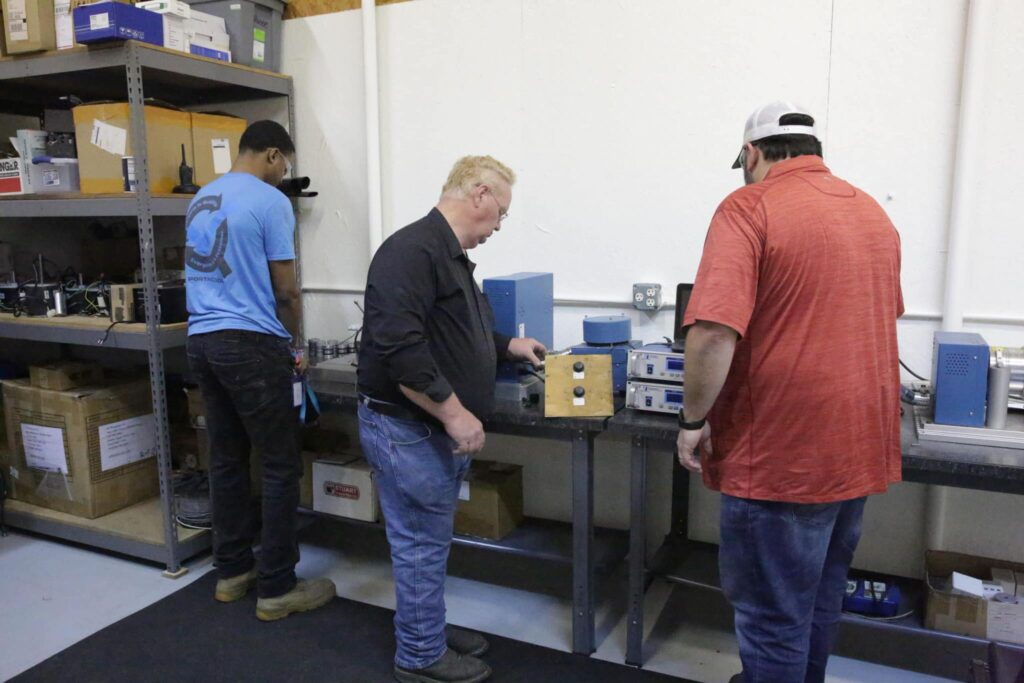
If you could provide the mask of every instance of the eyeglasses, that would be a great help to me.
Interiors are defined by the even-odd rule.
[[[489,194],[494,200],[499,212],[498,219],[499,222],[503,222],[509,215],[507,210],[503,210],[501,206],[493,192],[490,187],[485,186]]]
[[[290,177],[292,172],[292,165],[289,161],[287,157],[279,148],[271,148],[276,150],[284,162],[285,164],[285,168],[284,177]]]

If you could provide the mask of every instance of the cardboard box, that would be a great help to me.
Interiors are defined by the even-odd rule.
[[[0,195],[19,195],[29,192],[30,182],[27,166],[19,157],[0,158]]]
[[[199,386],[188,386],[183,389],[186,395],[191,426],[198,429],[206,429],[206,414],[205,403]]]
[[[192,12],[190,5],[180,0],[144,0],[135,3],[135,6],[161,14],[168,14],[179,17],[183,19],[190,19]]]
[[[378,496],[375,487],[373,470],[365,460],[357,458],[348,461],[326,460],[317,460],[312,464],[313,478],[313,509],[320,512],[375,523],[380,517]]]
[[[157,45],[163,45],[163,22],[161,17],[155,13],[120,2],[107,1],[76,7],[72,11],[74,30],[74,38],[78,43],[87,44],[118,40],[136,40]]]
[[[230,170],[238,151],[239,142],[247,126],[246,119],[220,114],[208,113],[191,113],[191,122],[193,153],[195,164],[195,182],[202,187]]]
[[[4,22],[5,53],[10,55],[42,51],[53,50],[57,47],[56,34],[55,5],[54,0],[2,0],[2,10]]]
[[[196,37],[210,41],[215,46],[219,46],[226,50],[230,49],[230,39],[227,33],[226,23],[223,18],[204,12],[190,8],[190,15],[186,20],[185,28],[189,38]]]
[[[225,49],[214,48],[194,41],[189,41],[189,53],[193,55],[230,63],[232,61],[231,56],[231,52]]]
[[[1024,565],[1000,560],[950,552],[933,550],[926,553],[926,567],[927,598],[925,624],[927,628],[981,638],[1024,644],[1024,599],[1014,603],[989,600],[972,595],[954,594],[951,575],[958,573],[977,578],[990,576],[993,569],[1000,568],[1018,572],[1024,571]]]
[[[461,486],[454,524],[455,533],[497,540],[501,539],[521,524],[523,517],[523,498],[522,467],[518,465],[474,460]]]
[[[143,286],[139,284],[112,284],[110,288],[111,305],[110,310],[111,320],[117,322],[131,322],[135,321],[135,306],[134,304],[135,292]]]
[[[95,518],[159,494],[156,462],[157,440],[148,381],[140,381],[57,391],[32,387],[28,380],[4,380],[3,386],[9,453],[6,471],[19,500],[84,517]]]
[[[184,22],[191,17],[191,10],[189,5],[175,0],[143,0],[145,1],[136,3],[136,7],[161,15],[163,22],[163,47],[183,52],[188,52],[188,41]]]
[[[72,10],[77,7],[93,4],[96,4],[100,2],[106,2],[111,0],[71,0],[71,4]],[[112,0],[126,4],[131,4],[131,0]]]
[[[103,103],[77,106],[73,111],[79,153],[81,189],[84,194],[121,193],[124,188],[121,158],[134,155],[131,143],[129,107],[128,103]],[[187,163],[192,166],[191,147],[190,113],[146,104],[145,111],[150,191],[154,193],[170,193],[179,182],[179,168],[182,158],[182,146],[185,146]]]
[[[30,377],[30,384],[35,387],[58,391],[64,391],[85,386],[91,386],[103,381],[103,369],[97,363],[77,361],[57,361],[44,365],[34,365],[29,367]]]

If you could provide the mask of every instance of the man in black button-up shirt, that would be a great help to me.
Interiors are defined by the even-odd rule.
[[[360,438],[364,452],[375,471],[391,549],[397,599],[395,676],[401,681],[481,681],[490,670],[478,657],[488,646],[479,634],[446,627],[443,589],[458,493],[472,454],[483,448],[485,437],[481,421],[493,408],[497,361],[504,359],[530,361],[538,368],[547,349],[534,339],[508,337],[495,332],[492,309],[473,278],[474,265],[466,252],[484,242],[500,227],[509,209],[514,173],[495,159],[486,156],[461,158],[452,169],[438,204],[427,216],[396,232],[379,248],[370,265],[365,295],[365,316],[358,368]]]

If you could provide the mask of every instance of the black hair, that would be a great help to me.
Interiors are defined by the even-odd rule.
[[[786,134],[771,136],[757,140],[751,143],[761,151],[766,161],[776,161],[792,157],[807,155],[823,156],[821,143],[815,136],[806,134]],[[814,120],[811,116],[797,113],[783,114],[779,120],[779,125],[795,125],[814,126]]]
[[[269,148],[276,148],[285,154],[293,154],[295,150],[294,143],[285,128],[276,122],[269,120],[261,120],[250,124],[244,132],[239,143],[239,152],[262,152]]]

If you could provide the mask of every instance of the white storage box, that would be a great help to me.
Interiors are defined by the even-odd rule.
[[[331,460],[318,460],[313,462],[313,509],[319,512],[376,523],[380,518],[378,498],[372,469],[364,459],[357,458],[346,462]]]

